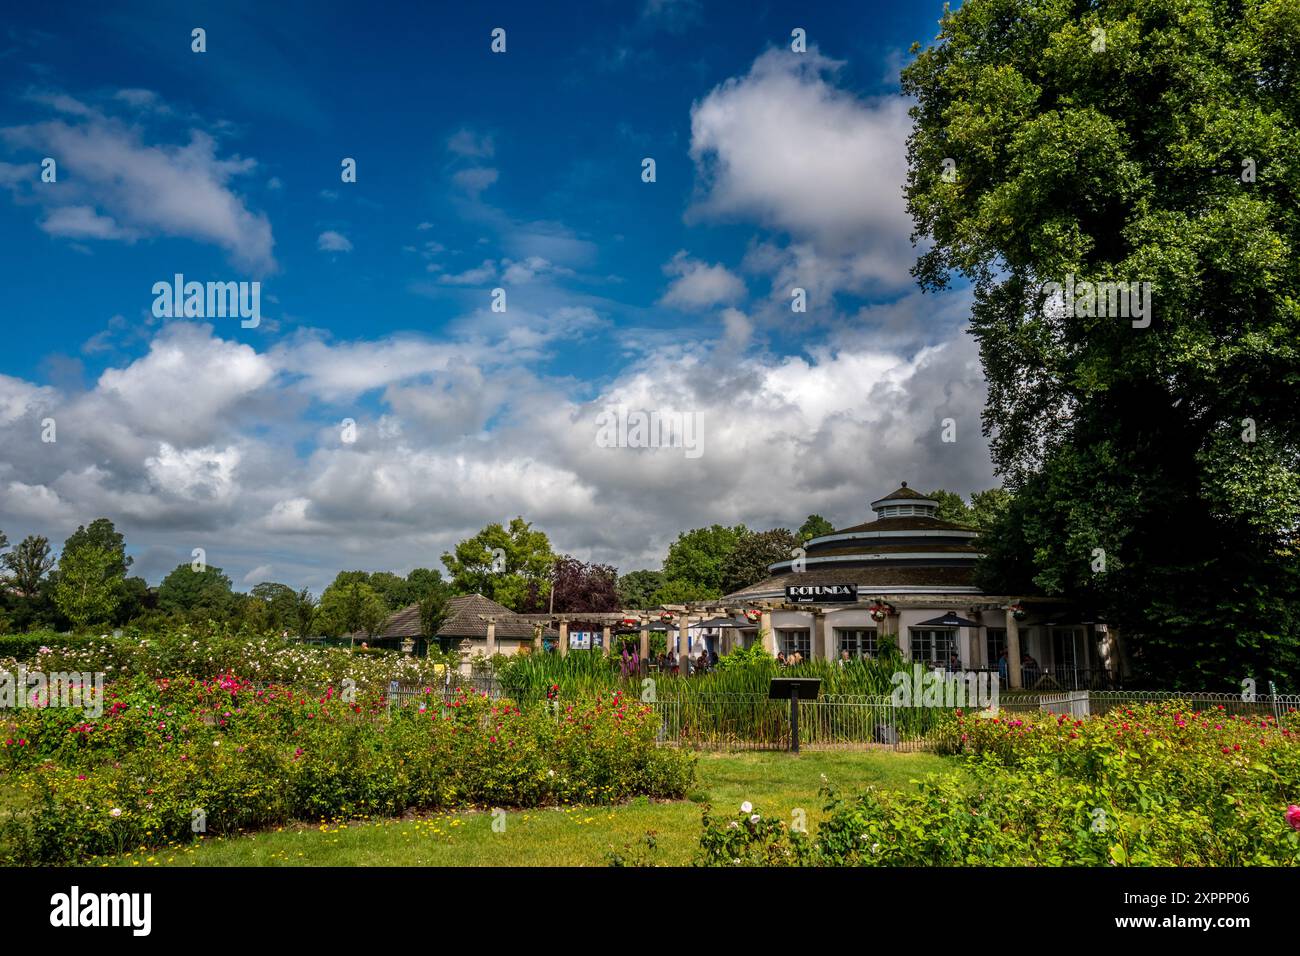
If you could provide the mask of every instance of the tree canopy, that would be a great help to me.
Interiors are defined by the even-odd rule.
[[[682,532],[670,546],[663,565],[664,582],[678,582],[676,586],[678,593],[700,593],[702,599],[722,596],[723,565],[735,546],[749,531],[743,524],[730,527],[715,524],[707,528],[699,528]]]
[[[553,580],[554,609],[558,612],[609,612],[620,608],[617,586],[618,580],[617,570],[609,565],[585,562],[568,555],[556,559]],[[538,611],[547,609],[538,607]]]
[[[517,516],[505,528],[499,523],[491,523],[475,535],[458,543],[452,552],[443,553],[442,559],[450,574],[453,591],[458,594],[480,593],[515,611],[523,611],[526,606],[534,605],[548,598],[555,558],[546,534]]]
[[[380,630],[388,616],[389,610],[382,596],[365,581],[345,574],[340,575],[321,595],[315,619],[323,633],[331,637],[360,633],[372,635]]]
[[[902,71],[903,92],[915,99],[906,192],[917,235],[931,242],[913,270],[925,290],[943,289],[959,274],[973,284],[972,324],[989,388],[983,422],[997,470],[1016,499],[995,524],[1021,545],[1000,568],[1006,588],[1026,574],[1035,589],[1072,598],[1126,632],[1138,671],[1168,687],[1300,674],[1296,541],[1300,517],[1300,265],[1300,128],[1300,22],[1293,0],[1105,0],[1090,5],[1051,0],[968,0],[943,15],[939,37]]]
[[[83,541],[80,545],[64,551],[59,563],[59,571],[54,593],[54,600],[60,612],[77,628],[106,622],[111,618],[121,599],[121,583],[123,579],[118,572],[122,565],[119,554],[108,548]]]
[[[771,564],[792,558],[803,542],[787,529],[781,528],[762,532],[750,532],[741,537],[723,560],[721,589],[724,594],[731,593],[769,577],[768,569]]]
[[[816,537],[827,535],[833,533],[835,529],[832,523],[817,513],[808,516],[797,532],[801,542],[806,542]]]
[[[23,597],[29,598],[35,596],[46,575],[56,563],[47,538],[36,535],[29,535],[0,559],[8,572],[7,579],[16,592]],[[0,548],[4,544],[0,540]]]
[[[649,610],[656,607],[652,599],[663,582],[663,574],[659,571],[642,569],[627,573],[618,579],[617,588],[618,599],[621,606],[628,609]]]
[[[160,610],[169,613],[178,613],[190,616],[219,618],[228,614],[235,608],[236,602],[231,580],[219,567],[204,565],[197,569],[189,563],[183,563],[170,572],[158,586],[158,605]]]

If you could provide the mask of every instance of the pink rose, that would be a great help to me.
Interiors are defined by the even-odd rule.
[[[1286,816],[1286,821],[1293,829],[1300,830],[1300,806],[1292,805],[1287,807]]]

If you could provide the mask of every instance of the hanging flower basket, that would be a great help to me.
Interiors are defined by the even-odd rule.
[[[630,617],[622,619],[621,624],[625,627],[633,627],[637,625],[639,620]]]
[[[761,611],[750,609],[744,612],[744,615],[747,621],[754,623],[758,622],[761,617]]]
[[[1010,610],[1014,619],[1018,621],[1022,620],[1026,617],[1027,612],[1019,602],[1017,602],[1009,606],[1009,610]]]
[[[870,615],[875,622],[879,623],[885,621],[888,616],[895,613],[895,609],[890,605],[885,603],[875,603],[869,610]]]

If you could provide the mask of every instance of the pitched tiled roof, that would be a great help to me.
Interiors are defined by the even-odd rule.
[[[454,598],[448,602],[448,619],[439,630],[439,636],[479,638],[486,638],[488,623],[480,619],[479,615],[497,616],[495,635],[498,639],[505,638],[533,639],[533,623],[513,617],[514,613],[502,605],[480,594],[475,593]]]
[[[488,622],[480,619],[479,615],[497,616],[495,635],[497,639],[533,640],[533,626],[531,622],[516,618],[508,608],[480,594],[475,594],[452,597],[448,602],[448,617],[437,636],[486,639]],[[382,630],[376,634],[375,638],[402,638],[423,636],[419,604],[413,604],[394,613],[386,621]],[[553,630],[547,629],[544,633],[551,634]]]
[[[414,604],[396,612],[387,619],[382,630],[376,637],[393,638],[420,637],[422,633],[419,604]]]

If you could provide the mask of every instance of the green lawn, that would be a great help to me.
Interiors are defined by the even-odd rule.
[[[806,752],[798,756],[767,752],[700,755],[697,789],[687,801],[652,802],[643,797],[617,807],[571,807],[506,813],[504,832],[493,832],[491,812],[463,812],[397,820],[355,821],[290,828],[229,838],[210,837],[195,845],[128,854],[100,865],[149,866],[251,866],[255,865],[344,866],[391,865],[432,866],[490,866],[605,865],[611,849],[662,864],[688,864],[698,844],[701,804],[711,802],[720,813],[735,811],[746,799],[766,815],[778,814],[789,821],[795,808],[806,809],[809,831],[821,817],[820,787],[828,783],[843,793],[855,793],[867,787],[904,788],[913,780],[954,765],[952,760],[924,753],[879,752]],[[657,849],[648,858],[638,845],[648,830],[656,833]]]

